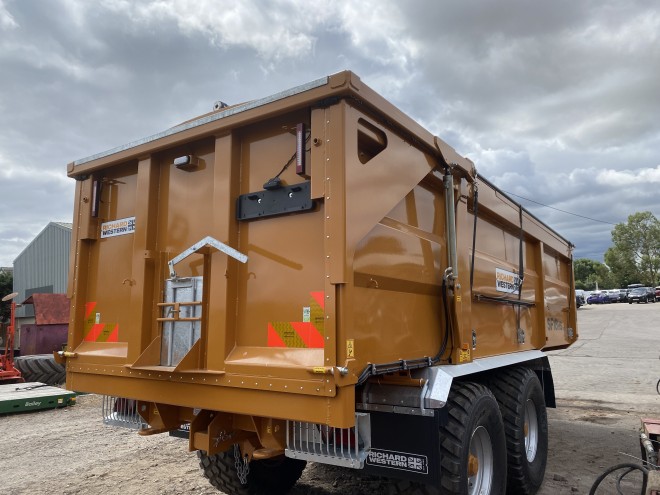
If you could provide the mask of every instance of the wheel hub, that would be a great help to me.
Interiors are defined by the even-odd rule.
[[[468,481],[468,495],[490,495],[492,487],[494,475],[494,463],[493,448],[489,432],[484,426],[478,426],[473,433],[470,442],[469,453],[467,461]]]
[[[471,454],[470,453],[468,460],[468,477],[472,477],[477,475],[479,468],[479,461],[477,457]]]
[[[529,462],[533,462],[537,454],[539,439],[539,425],[534,402],[531,399],[526,401],[525,407],[524,424],[523,430],[524,430],[525,447],[526,457]]]

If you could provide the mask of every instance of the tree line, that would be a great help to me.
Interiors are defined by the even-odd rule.
[[[12,293],[13,285],[13,276],[12,272],[6,272],[2,271],[4,272],[0,272],[0,298],[1,298]],[[2,302],[0,305],[0,324],[9,322],[10,316],[11,303],[7,302]]]
[[[604,254],[604,263],[585,258],[581,258],[574,261],[575,288],[584,290],[624,288],[630,284],[637,283],[653,287],[660,285],[660,222],[650,211],[635,213],[629,216],[627,222],[616,224],[612,232],[612,245]]]

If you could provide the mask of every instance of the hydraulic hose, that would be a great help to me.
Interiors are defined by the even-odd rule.
[[[595,495],[598,488],[604,479],[612,473],[625,468],[627,470],[617,478],[617,490],[619,494],[623,493],[620,488],[620,484],[623,478],[634,471],[641,471],[643,476],[642,488],[640,494],[641,495],[645,495],[648,481],[648,476],[649,470],[637,464],[629,463],[623,463],[611,467],[605,470],[596,480],[592,486],[589,495]]]

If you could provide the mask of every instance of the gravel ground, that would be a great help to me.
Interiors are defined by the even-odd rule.
[[[660,304],[643,306],[621,304],[599,307],[588,306],[579,310],[580,343],[567,350],[551,353],[559,407],[548,411],[550,433],[549,456],[545,479],[539,495],[586,494],[597,476],[607,467],[623,462],[637,462],[626,455],[639,456],[638,430],[640,417],[660,417],[660,397],[655,394],[655,381],[660,374],[658,320]],[[75,406],[62,409],[0,416],[0,431],[3,449],[1,492],[9,494],[119,494],[123,495],[218,494],[201,475],[195,453],[188,453],[186,441],[162,435],[141,438],[133,431],[103,425],[100,417],[101,397],[93,395],[82,395]],[[387,494],[391,488],[391,481],[363,476],[353,471],[309,463],[302,478],[292,491],[292,495]],[[638,484],[628,487],[626,493],[640,493]],[[616,493],[611,483],[601,493]]]

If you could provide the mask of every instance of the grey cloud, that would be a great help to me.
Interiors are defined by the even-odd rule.
[[[559,137],[571,146],[614,146],[640,132],[654,132],[654,117],[660,104],[658,98],[652,98],[655,88],[654,76],[659,68],[657,36],[660,20],[654,7],[616,2],[606,3],[568,2],[537,3],[519,2],[491,3],[475,8],[475,1],[449,5],[435,3],[435,12],[409,11],[410,30],[421,25],[421,35],[428,42],[418,64],[425,66],[429,81],[434,81],[438,100],[462,101],[462,105],[453,107],[452,115],[474,132],[492,133],[493,129],[503,128],[518,139]],[[615,132],[618,127],[629,127],[631,132]],[[632,44],[637,46],[633,53],[627,48]]]
[[[11,13],[8,11],[4,1],[0,1],[0,29],[4,30],[8,30],[17,27],[17,23]]]
[[[148,1],[103,0],[94,4],[80,0],[0,1],[0,167],[0,195],[4,209],[11,206],[16,218],[0,222],[0,265],[11,263],[25,239],[37,233],[51,220],[67,221],[71,217],[73,182],[65,178],[65,163],[154,133],[210,110],[215,99],[235,103],[268,95],[333,72],[350,68],[397,106],[475,161],[478,171],[504,189],[562,209],[613,222],[624,221],[631,212],[646,210],[660,212],[653,175],[660,162],[660,98],[656,97],[660,68],[660,17],[653,1],[526,2],[522,0],[445,2],[371,0],[357,3],[321,2],[320,6],[298,1],[230,2],[170,0]],[[599,259],[609,244],[611,227],[521,201],[528,208],[578,246],[576,253]]]

